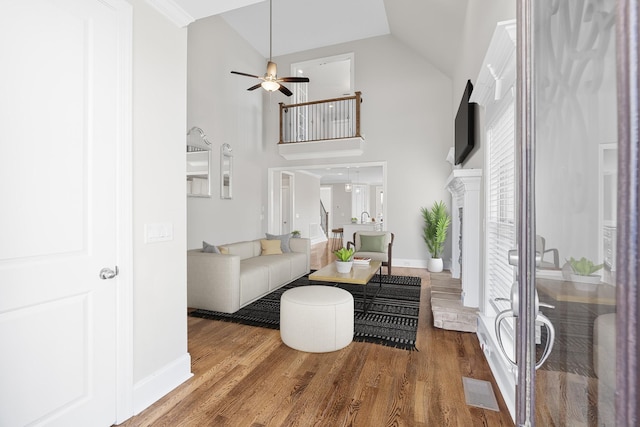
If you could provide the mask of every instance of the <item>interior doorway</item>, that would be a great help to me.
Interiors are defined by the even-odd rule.
[[[370,186],[370,193],[383,194],[386,199],[387,177],[387,162],[362,162],[364,163],[331,164],[269,168],[268,173],[268,208],[267,231],[274,234],[279,233],[284,233],[282,223],[289,214],[290,231],[296,230],[296,222],[303,228],[305,223],[314,224],[320,224],[319,213],[317,209],[308,209],[310,217],[304,217],[304,206],[300,206],[300,201],[295,198],[296,189],[293,181],[298,173],[319,177],[319,183],[318,194],[322,187],[332,187],[331,205],[325,207],[330,213],[330,225],[328,229],[339,227],[343,224],[351,222],[353,216],[351,199],[340,199],[347,194],[344,189],[346,182],[355,183],[356,179]],[[289,191],[289,203],[283,202],[283,177],[284,173],[289,176],[288,191],[285,183],[285,192]],[[381,213],[376,212],[374,216],[380,216],[386,222],[387,216],[387,208],[386,203],[381,203]],[[360,171],[357,178],[353,172],[356,169]],[[301,229],[303,236],[310,231]],[[383,230],[386,223],[382,222]],[[360,213],[355,216],[359,219]],[[300,218],[295,217],[300,213]],[[318,204],[317,198],[314,202]],[[350,175],[347,170],[351,171]]]
[[[293,212],[293,196],[294,174],[282,171],[280,181],[280,225],[279,234],[284,234],[291,233],[293,229],[292,221],[294,217]]]

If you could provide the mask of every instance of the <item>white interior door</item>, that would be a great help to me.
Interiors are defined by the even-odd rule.
[[[118,50],[123,42],[118,36],[118,13],[113,5],[121,0],[3,0],[0,4],[0,94],[0,240],[0,402],[0,425],[13,426],[39,424],[72,426],[87,425],[112,425],[116,418],[116,286],[118,279],[100,280],[99,273],[104,266],[115,270],[117,258],[118,185],[119,98]]]
[[[292,200],[293,174],[283,173],[281,175],[281,218],[280,233],[282,234],[291,233],[292,229],[293,205]]]

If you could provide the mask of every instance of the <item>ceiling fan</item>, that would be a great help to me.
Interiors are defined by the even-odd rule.
[[[272,0],[269,1],[270,13],[270,23],[269,46],[270,50],[266,73],[263,77],[236,71],[231,71],[232,74],[236,74],[244,76],[256,78],[262,80],[262,82],[247,89],[249,91],[251,91],[261,87],[267,91],[271,92],[278,90],[287,96],[291,96],[292,92],[287,88],[281,84],[281,82],[298,83],[306,83],[310,81],[308,77],[277,77],[277,64],[272,61]]]

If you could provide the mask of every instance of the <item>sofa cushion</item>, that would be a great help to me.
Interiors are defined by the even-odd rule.
[[[261,245],[261,256],[272,255],[280,255],[283,253],[281,249],[281,242],[278,240],[264,240],[264,239],[260,241]]]
[[[379,235],[360,235],[360,241],[361,245],[357,252],[384,252],[385,250],[384,246],[385,234]]]
[[[282,253],[287,253],[291,252],[290,246],[289,243],[291,238],[291,234],[275,235],[267,233],[266,232],[266,236],[268,240],[280,240],[281,244],[281,249]]]
[[[282,255],[267,255],[246,260],[242,262],[242,266],[243,270],[247,266],[264,266],[268,271],[268,289],[273,290],[278,288],[292,279],[291,272],[291,259],[284,254]]]
[[[210,244],[204,241],[202,242],[203,246],[203,250],[202,251],[206,253],[212,253],[221,254],[221,253],[217,246],[213,245]]]
[[[304,253],[294,252],[284,254],[280,257],[284,258],[289,259],[291,268],[290,275],[290,279],[296,278],[302,276],[308,272],[307,265],[307,255]]]
[[[223,245],[219,247],[222,254],[236,255],[240,256],[241,260],[244,260],[256,256],[260,255],[260,243],[252,241],[244,241],[246,242],[241,242]]]
[[[267,266],[250,262],[256,258],[250,258],[240,262],[241,266],[240,281],[240,298],[241,306],[265,294],[269,291],[269,270]]]

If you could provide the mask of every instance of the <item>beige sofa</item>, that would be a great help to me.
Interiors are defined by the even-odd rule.
[[[188,307],[232,313],[252,302],[308,273],[310,269],[310,240],[305,238],[292,238],[288,241],[291,252],[274,255],[262,255],[261,240],[256,240],[222,245],[218,247],[223,254],[205,253],[200,249],[188,250],[187,255],[188,277]]]

